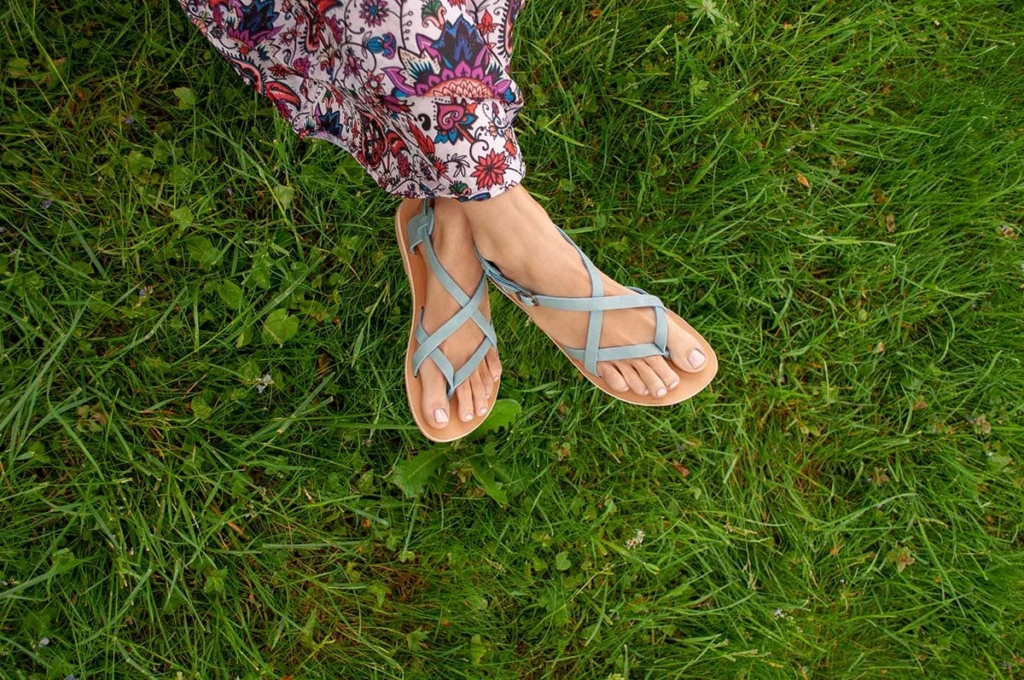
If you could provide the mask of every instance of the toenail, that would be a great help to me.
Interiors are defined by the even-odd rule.
[[[627,392],[630,390],[629,389],[628,385],[624,385],[618,389],[621,392]]]
[[[675,380],[668,386],[669,390],[674,390],[679,385],[679,381]]]
[[[442,425],[446,425],[449,421],[448,415],[446,411],[442,409],[437,409],[434,413],[435,421]]]
[[[478,415],[482,416],[486,415],[488,411],[487,407],[482,407],[477,411]]]
[[[657,390],[656,395],[658,397],[663,397],[667,394],[667,390],[663,387]]]
[[[689,353],[688,358],[690,364],[693,368],[698,369],[705,364],[706,358],[704,354],[695,348]]]
[[[470,411],[470,413],[466,413],[462,414],[462,419],[465,423],[473,419],[473,415]]]

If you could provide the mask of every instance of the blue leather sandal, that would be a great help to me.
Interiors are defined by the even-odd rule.
[[[507,278],[496,265],[477,254],[485,273],[504,295],[525,311],[537,306],[558,310],[590,313],[585,347],[575,348],[555,343],[588,380],[604,392],[622,401],[643,406],[671,406],[691,397],[706,387],[716,375],[718,367],[717,357],[707,341],[684,320],[673,312],[665,308],[661,300],[638,288],[629,288],[637,294],[605,296],[600,272],[565,232],[559,229],[560,233],[577,251],[589,275],[592,291],[590,297],[560,297],[535,294]],[[619,361],[645,358],[653,356],[664,356],[679,379],[679,385],[662,397],[613,390],[599,374],[598,363],[605,361]],[[605,311],[630,309],[651,308],[656,316],[654,338],[649,342],[623,346],[599,347]],[[682,371],[672,363],[667,345],[669,319],[686,330],[695,338],[706,359],[700,371],[693,373]]]
[[[434,228],[434,212],[429,201],[406,199],[400,206],[396,215],[396,232],[406,273],[410,283],[413,301],[413,316],[406,356],[405,377],[408,399],[415,422],[426,437],[434,442],[449,442],[464,436],[476,429],[487,417],[475,414],[472,421],[462,421],[454,404],[456,389],[469,378],[484,360],[487,352],[498,343],[493,327],[480,308],[487,294],[486,276],[482,275],[472,295],[467,295],[439,262],[431,241]],[[449,424],[443,428],[434,428],[421,411],[422,386],[418,377],[421,368],[427,360],[434,362],[445,377],[448,399],[454,402],[449,411]],[[448,293],[462,308],[432,333],[427,333],[422,325],[428,268]],[[456,369],[440,349],[440,345],[466,323],[475,323],[484,336],[474,353],[462,366]],[[497,399],[498,387],[496,383],[488,405],[488,414]]]

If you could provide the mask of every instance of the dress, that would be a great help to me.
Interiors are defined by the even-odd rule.
[[[526,168],[511,124],[522,105],[522,93],[509,74],[513,26],[523,0],[178,0],[192,21],[251,87],[269,98],[300,136],[326,139],[347,149],[381,187],[392,194],[416,198],[452,197],[464,200],[490,198],[521,182]]]

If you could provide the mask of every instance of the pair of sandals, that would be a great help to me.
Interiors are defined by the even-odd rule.
[[[717,371],[717,358],[709,344],[680,317],[666,308],[659,299],[638,288],[630,288],[637,294],[605,296],[600,272],[564,232],[559,231],[576,249],[590,277],[592,293],[590,297],[572,298],[535,294],[505,277],[494,264],[480,257],[483,273],[472,295],[463,291],[441,264],[433,248],[434,212],[429,200],[405,199],[396,213],[396,230],[405,269],[411,285],[414,311],[406,358],[405,381],[413,418],[425,437],[436,442],[449,442],[465,436],[482,424],[487,416],[476,416],[470,421],[453,420],[443,429],[433,427],[421,409],[422,387],[418,378],[420,369],[428,359],[440,369],[446,380],[448,399],[452,398],[457,387],[471,376],[497,341],[493,326],[480,309],[487,292],[487,278],[491,279],[498,289],[522,309],[538,306],[565,311],[590,312],[586,347],[574,348],[555,343],[592,384],[616,399],[643,406],[670,406],[692,397],[710,383]],[[667,345],[669,319],[688,331],[697,341],[707,360],[698,373],[686,373],[669,362],[669,366],[679,377],[679,385],[662,397],[615,391],[600,375],[597,364],[603,361],[621,361],[656,356],[669,357]],[[600,342],[604,311],[652,307],[657,318],[652,342],[602,348]],[[432,333],[425,332],[422,326],[428,269],[460,306],[460,310]],[[484,336],[471,358],[456,369],[441,351],[440,345],[466,323],[474,323]],[[488,414],[498,397],[496,384],[488,405]]]

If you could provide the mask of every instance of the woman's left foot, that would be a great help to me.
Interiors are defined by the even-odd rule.
[[[576,249],[557,229],[543,208],[520,185],[487,201],[463,204],[476,246],[482,257],[494,263],[506,277],[534,293],[552,296],[586,298],[592,294],[589,275]],[[677,389],[682,382],[680,372],[688,383],[699,382],[696,392],[707,383],[703,380],[689,380],[685,374],[702,374],[718,364],[706,343],[679,318],[669,313],[666,346],[670,359],[658,355],[637,359],[598,362],[598,375],[613,391],[660,399]],[[600,341],[602,348],[648,343],[655,334],[655,315],[650,308],[605,311]],[[537,306],[528,308],[527,312],[538,326],[562,346],[586,347],[589,313],[559,310]],[[605,296],[632,295],[636,293],[601,273]]]

